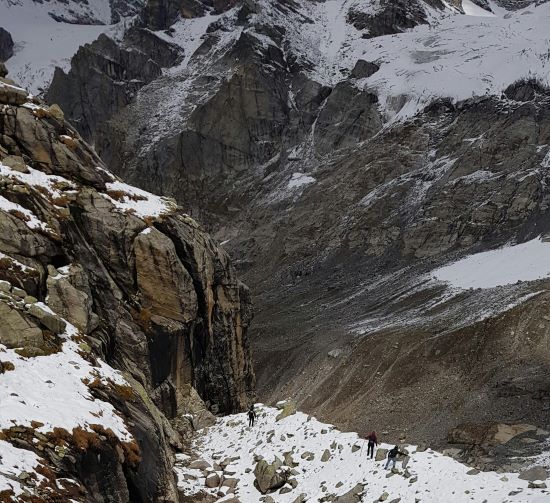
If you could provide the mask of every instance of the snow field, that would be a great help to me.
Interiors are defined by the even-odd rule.
[[[82,25],[58,22],[49,16],[49,12],[63,13],[65,6],[61,4],[53,6],[48,2],[38,3],[24,0],[18,3],[2,0],[0,4],[0,25],[11,33],[14,43],[14,54],[6,63],[9,73],[9,77],[25,88],[29,89],[33,94],[37,94],[50,84],[56,65],[67,71],[70,67],[70,59],[76,52],[80,46],[93,41],[102,33],[111,28],[104,25]],[[99,4],[107,4],[109,16],[100,7],[97,12],[104,22],[111,18],[107,0],[95,0],[89,3],[101,7]],[[74,2],[70,7],[75,8]]]
[[[387,502],[399,497],[403,503],[410,503],[418,499],[423,503],[466,503],[487,501],[485,503],[541,503],[550,499],[550,495],[539,489],[528,489],[528,482],[519,479],[517,474],[498,474],[494,472],[482,472],[476,475],[467,475],[471,468],[429,449],[419,453],[414,446],[405,446],[411,457],[407,467],[410,477],[406,478],[398,461],[399,472],[387,477],[390,471],[384,469],[385,462],[366,459],[367,444],[354,433],[344,433],[331,426],[299,412],[280,421],[275,420],[279,410],[261,405],[256,407],[258,418],[255,426],[249,429],[246,414],[237,414],[219,419],[215,425],[200,432],[193,444],[198,456],[211,464],[227,458],[235,458],[230,465],[230,471],[236,473],[231,476],[239,479],[236,495],[242,503],[259,502],[262,495],[254,486],[254,456],[262,456],[270,462],[276,456],[283,461],[286,452],[292,452],[293,461],[298,464],[297,487],[286,494],[269,493],[277,503],[291,503],[302,493],[307,494],[307,501],[317,501],[328,494],[343,495],[360,483],[365,484],[364,501],[373,501],[388,492]],[[176,469],[179,479],[179,486],[188,496],[203,491],[217,494],[218,489],[206,489],[203,471],[186,468],[187,459],[182,458]],[[324,463],[321,459],[326,449],[330,452],[330,459]],[[307,451],[315,456],[309,461],[300,456]],[[382,448],[391,448],[390,444],[381,444]],[[520,491],[515,495],[508,495],[513,491]]]
[[[540,237],[524,243],[502,247],[497,249],[471,255],[435,270],[432,274],[434,278],[448,283],[452,287],[461,289],[478,288],[492,288],[516,283],[520,281],[534,281],[550,277],[550,242],[543,241]]]

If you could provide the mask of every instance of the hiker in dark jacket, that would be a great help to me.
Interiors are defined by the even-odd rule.
[[[249,427],[250,427],[254,426],[254,422],[256,418],[256,414],[254,409],[254,405],[252,404],[249,409],[248,411]]]
[[[367,457],[368,457],[370,453],[370,457],[372,460],[374,453],[374,447],[378,444],[376,432],[372,431],[367,437],[368,442]]]
[[[385,468],[387,470],[391,462],[392,464],[392,468],[395,468],[397,457],[400,454],[404,455],[405,454],[399,451],[399,447],[397,445],[388,452],[387,461]]]

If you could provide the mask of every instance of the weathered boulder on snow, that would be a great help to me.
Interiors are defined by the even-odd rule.
[[[548,470],[541,466],[534,466],[534,467],[521,471],[519,477],[520,479],[529,481],[546,480],[548,479],[550,475]]]
[[[288,479],[288,475],[285,471],[281,470],[283,464],[281,460],[276,457],[274,461],[270,463],[265,460],[260,460],[257,464],[254,470],[255,484],[260,491],[264,494],[270,491],[274,491],[284,486]]]
[[[337,497],[332,501],[339,503],[357,503],[362,501],[362,497],[365,487],[363,484],[357,484],[354,488],[342,495]]]
[[[205,485],[209,488],[216,488],[220,485],[220,481],[221,481],[220,477],[217,473],[213,472],[206,476]]]
[[[504,444],[516,436],[531,431],[536,431],[537,427],[532,425],[524,424],[506,424],[491,422],[487,423],[468,423],[462,424],[452,429],[447,436],[450,443],[474,445],[493,445]]]
[[[375,455],[375,461],[382,461],[386,459],[388,453],[388,449],[382,448],[378,448]]]
[[[359,59],[355,65],[351,73],[351,77],[358,79],[367,78],[371,76],[381,68],[376,63],[370,62],[360,59]]]
[[[276,417],[276,421],[278,421],[282,420],[291,415],[295,414],[297,411],[297,407],[295,402],[291,400],[286,400],[282,406],[281,411]]]

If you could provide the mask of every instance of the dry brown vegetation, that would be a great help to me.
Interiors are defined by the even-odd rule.
[[[114,384],[112,385],[114,389],[114,390],[118,397],[125,401],[131,401],[135,400],[135,394],[133,389],[131,386],[125,385]]]
[[[149,216],[145,216],[144,218],[143,216],[143,220],[148,227],[153,227],[153,225],[156,220],[154,217]]]
[[[151,320],[152,314],[150,309],[142,307],[139,311],[136,310],[132,311],[132,315],[136,323],[143,329],[147,331],[151,329]]]
[[[12,209],[8,211],[8,213],[25,222],[27,222],[31,219],[29,217],[19,210],[16,210]]]
[[[60,206],[64,207],[68,205],[71,201],[71,199],[65,195],[64,195],[52,198],[52,203],[56,206]]]
[[[121,190],[110,189],[112,190],[107,190],[106,192],[111,198],[121,202],[123,202],[125,197],[126,198],[127,198],[134,201],[140,201],[148,199],[146,197],[134,194],[130,194]]]
[[[108,384],[104,384],[100,379],[96,377],[91,383],[87,378],[82,379],[82,382],[88,386],[91,391],[96,390],[101,390],[107,393],[112,392],[119,398],[124,401],[134,401],[136,397],[135,393],[132,387],[127,385],[122,385],[109,381]]]
[[[0,374],[2,374],[8,371],[12,371],[15,370],[15,367],[13,363],[9,361],[3,361],[5,362],[0,361]]]
[[[92,432],[85,430],[79,427],[73,429],[72,436],[73,443],[77,449],[83,450],[87,450],[91,448],[100,449],[102,441],[100,437],[96,432],[92,431]]]
[[[16,269],[21,271],[21,267],[12,260],[11,258],[7,257],[2,257],[4,258],[0,258],[0,270],[3,270]]]
[[[137,466],[142,460],[140,452],[139,446],[135,440],[131,441],[133,442],[129,442],[121,443],[124,451],[125,457],[126,462],[131,466]]]
[[[14,492],[11,490],[4,490],[0,491],[0,503],[11,503],[15,500],[11,497],[14,496]]]
[[[113,199],[120,202],[123,202],[125,197],[129,197],[129,195],[123,191],[121,190],[108,190],[106,193]]]

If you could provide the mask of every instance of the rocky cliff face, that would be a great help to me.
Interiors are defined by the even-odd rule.
[[[46,107],[6,80],[0,83],[0,306],[1,313],[0,348],[2,393],[1,440],[39,468],[3,467],[1,484],[2,500],[49,501],[48,497],[69,498],[79,501],[176,501],[178,497],[172,470],[173,452],[183,447],[187,432],[210,416],[203,402],[215,412],[229,412],[245,408],[255,386],[249,353],[248,328],[252,315],[249,291],[237,278],[226,253],[189,217],[181,212],[174,202],[124,184],[107,171],[103,162],[64,118],[59,106]],[[46,392],[34,394],[43,379]],[[57,405],[67,409],[58,420]],[[75,381],[67,382],[68,375],[75,375]]]
[[[53,80],[46,97],[49,102],[62,104],[67,117],[87,140],[93,142],[99,151],[109,151],[114,148],[110,135],[110,130],[105,125],[111,117],[133,101],[138,90],[145,85],[162,75],[162,68],[172,66],[182,59],[183,51],[177,45],[166,42],[146,29],[133,27],[126,32],[122,44],[103,34],[95,41],[81,47],[71,61],[71,69],[67,74],[58,67],[54,73]]]
[[[4,61],[10,58],[13,54],[13,47],[14,43],[10,34],[6,29],[0,27],[0,61]]]
[[[505,1],[488,4],[484,2],[286,1],[239,1],[228,10],[203,2],[149,2],[147,23],[157,37],[180,46],[184,56],[178,63],[139,89],[126,106],[108,108],[96,130],[109,142],[99,141],[94,131],[81,131],[96,142],[100,153],[121,176],[145,189],[173,195],[188,212],[207,224],[233,256],[254,293],[260,311],[253,339],[258,360],[260,393],[266,400],[284,394],[293,395],[306,410],[361,431],[373,426],[395,432],[408,428],[416,437],[444,439],[447,428],[461,421],[519,419],[545,424],[548,328],[545,317],[547,279],[468,290],[436,280],[433,272],[441,266],[467,255],[547,234],[549,140],[546,24],[550,13],[546,2],[526,2],[522,11]],[[78,94],[91,75],[69,71],[49,88],[68,110],[80,105]],[[72,118],[77,128],[91,107]]]

